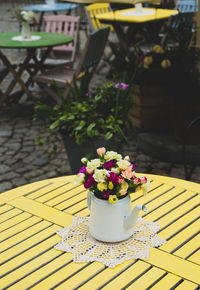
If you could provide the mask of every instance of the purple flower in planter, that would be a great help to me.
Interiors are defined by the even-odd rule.
[[[114,184],[118,185],[119,183],[119,177],[116,173],[112,172],[110,172],[109,175],[108,180],[109,178],[109,182],[110,181]]]
[[[90,174],[87,180],[84,184],[84,187],[87,189],[91,187],[96,184],[96,182],[93,177],[93,174]]]
[[[84,95],[88,97],[89,96],[92,94],[92,91],[89,91]]]
[[[79,171],[78,173],[82,173],[85,174],[86,172],[86,166],[83,166]]]
[[[115,161],[113,160],[109,161],[104,163],[104,167],[107,171],[108,170],[115,165]]]
[[[116,83],[115,86],[115,88],[119,88],[121,90],[126,90],[128,86],[128,84],[122,83]]]

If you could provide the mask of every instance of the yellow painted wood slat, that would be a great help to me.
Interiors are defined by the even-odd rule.
[[[67,214],[73,215],[77,212],[86,208],[87,207],[87,203],[85,198],[83,201],[81,201],[78,203],[65,210],[64,212],[69,213]]]
[[[38,202],[45,203],[47,202],[47,205],[52,205],[54,204],[49,204],[48,201],[49,199],[49,202],[52,201],[57,198],[62,196],[64,198],[62,199],[71,198],[69,197],[74,196],[76,190],[81,191],[82,186],[76,187],[71,184],[73,183],[70,183],[66,185],[52,191],[36,199]]]
[[[183,213],[189,211],[187,210],[195,206],[199,203],[199,198],[200,196],[197,196],[186,202],[186,200],[190,198],[191,196],[191,192],[185,192],[164,204],[160,204],[160,206],[158,209],[156,205],[155,203],[153,208],[151,203],[147,205],[147,209],[149,212],[145,213],[141,212],[142,217],[143,216],[147,215],[149,219],[150,220],[155,221],[153,220],[159,219],[159,223],[161,223],[164,225],[163,221],[165,221],[171,218],[172,216],[174,219],[179,216]],[[163,214],[168,214],[161,218],[160,218]],[[168,193],[167,192],[166,197],[168,197]],[[152,211],[152,210],[156,208],[157,208],[156,210]],[[178,207],[174,210],[172,210],[176,207]],[[185,204],[181,205],[179,205],[183,203]]]
[[[27,264],[24,265],[9,274],[5,276],[1,279],[1,286],[2,288],[7,287],[11,284],[22,278],[27,275],[32,271],[33,271],[37,268],[42,266],[43,264],[48,263],[52,259],[57,257],[61,253],[59,253],[53,249],[52,249],[41,255],[41,256],[34,259]],[[20,287],[17,283],[10,287],[10,289],[20,289]],[[21,289],[26,289],[24,282],[24,279],[19,282],[21,285]]]
[[[187,214],[181,218],[176,221],[172,224],[166,228],[160,231],[159,234],[161,236],[165,239],[166,239],[175,233],[180,230],[185,226],[191,222],[196,218],[199,216],[199,208],[197,208],[191,211]]]
[[[80,199],[86,197],[86,192],[85,190],[83,195],[83,193],[80,193],[84,190],[83,187],[74,187],[73,190],[66,193],[64,193],[61,195],[57,197],[56,196],[55,194],[55,198],[50,200],[51,201],[47,201],[46,204],[53,207],[54,206],[57,204],[62,202],[66,200],[65,199],[72,197],[77,194],[79,194],[80,198]]]
[[[31,200],[25,197],[20,197],[16,199],[9,202],[9,204],[10,204],[25,211],[29,212],[44,219],[49,220],[49,221],[64,227],[69,226],[72,222],[73,218],[72,216],[68,214],[52,208],[33,200]]]
[[[81,202],[79,201],[83,199],[86,200],[86,197],[87,193],[85,190],[84,194],[80,194],[73,196],[75,197],[70,198],[55,206],[55,208],[60,209],[58,210],[62,210],[64,209],[72,206],[76,203]],[[66,197],[65,198],[66,200]]]
[[[186,281],[184,281],[174,289],[178,290],[193,290],[197,289],[198,285],[190,281],[184,280]]]
[[[191,192],[185,192],[180,195],[176,197],[172,200],[167,202],[166,204],[160,205],[160,207],[153,211],[151,210],[155,209],[151,207],[151,203],[147,205],[147,209],[149,212],[145,213],[141,213],[144,217],[144,215],[148,216],[149,220],[155,220],[159,219],[159,224],[160,222],[163,226],[169,223],[167,222],[166,224],[166,217],[170,219],[171,219],[171,217],[174,219],[190,209],[197,205],[199,201],[199,196],[197,196],[186,202],[186,200],[190,198],[191,196],[190,197]],[[161,218],[162,215],[166,215],[162,217]]]
[[[155,284],[151,289],[154,290],[168,290],[172,288],[177,283],[180,281],[181,281],[181,277],[179,277],[173,274],[169,273],[168,274]]]
[[[76,213],[75,212],[75,216],[89,216],[90,214],[90,212],[88,208],[84,208],[86,209],[82,209],[80,212]],[[67,210],[66,211],[67,213]]]
[[[6,203],[7,202],[11,200],[24,195],[35,190],[39,190],[41,187],[49,185],[51,183],[47,180],[43,180],[43,181],[36,182],[31,184],[29,184],[22,186],[16,188],[5,192],[0,195],[0,204]]]
[[[81,285],[82,282],[80,280],[80,285],[76,286],[79,288],[77,289],[83,290],[92,289],[95,284],[96,289],[100,288],[103,285],[109,281],[115,276],[120,275],[121,272],[126,270],[126,268],[130,267],[133,262],[134,264],[135,260],[128,260],[130,261],[126,261],[119,265],[114,268],[109,268],[107,267],[101,272],[97,275],[92,278],[82,286]],[[135,268],[137,268],[137,266],[138,260],[135,264]]]
[[[4,222],[0,224],[0,232],[1,232],[16,225],[18,223],[19,223],[28,218],[31,217],[31,214],[24,212],[22,212],[22,213],[18,215],[11,218],[12,219],[7,220]]]
[[[65,288],[63,289],[75,289],[76,287],[75,285],[81,281],[81,280],[86,279],[88,275],[90,276],[94,274],[100,270],[104,267],[102,263],[96,263],[95,268],[93,265],[84,263],[75,263],[71,262],[71,263],[67,265],[62,268],[57,272],[53,274],[40,283],[35,287],[31,288],[34,289],[49,289],[53,287],[62,281],[66,279],[68,280],[62,284]],[[44,276],[46,271],[43,268],[43,273],[39,273],[39,275]],[[63,257],[63,264],[65,263],[66,265],[67,261],[66,256],[65,259]],[[75,272],[76,274],[70,278],[70,276],[74,274]],[[31,283],[32,277],[29,277]],[[55,264],[55,265],[58,269],[58,265]],[[61,288],[58,285],[57,289]],[[88,266],[85,269],[84,266]],[[50,266],[51,268],[51,264],[50,262]]]
[[[42,241],[46,239],[53,234],[55,234],[56,231],[59,227],[55,225],[52,225],[52,226],[36,234],[36,235],[25,240],[4,252],[2,253],[1,254],[1,262],[3,263],[19,254],[20,254],[27,249],[34,246]]]
[[[37,217],[33,217],[29,218],[16,225],[13,227],[9,228],[2,233],[0,233],[0,241],[1,241],[8,238],[13,235],[14,235],[22,231],[28,227],[29,227],[40,221],[41,219]]]
[[[125,286],[126,286],[129,281],[136,278],[140,275],[142,275],[142,273],[150,268],[150,265],[144,262],[139,260],[125,271],[111,281],[104,287],[101,289],[121,289]],[[104,285],[104,281],[102,278],[102,285]],[[115,273],[113,273],[113,278],[115,275]]]
[[[23,264],[30,260],[34,259],[37,255],[41,255],[42,252],[47,250],[51,247],[53,248],[55,244],[59,242],[60,241],[60,237],[57,235],[55,235],[36,245],[33,245],[33,247],[31,249],[27,250],[4,264],[1,270],[1,275],[4,275],[10,271],[14,270],[15,268],[19,267]]]
[[[4,222],[4,221],[8,220],[13,217],[21,213],[22,213],[22,211],[18,209],[14,209],[16,208],[10,210],[10,211],[3,213],[0,217],[0,223]]]
[[[181,179],[171,177],[155,175],[151,174],[145,174],[148,178],[153,179],[159,182],[165,183],[173,186],[180,187],[180,188],[190,190],[195,192],[200,193],[200,184],[193,182],[188,181]]]
[[[61,183],[52,183],[52,184],[50,183],[49,185],[43,188],[41,188],[38,190],[27,195],[25,196],[31,199],[36,199],[41,197],[41,198],[45,195],[46,195],[51,192],[53,192],[60,189],[62,191],[64,191],[64,189],[63,189],[65,184]]]
[[[45,229],[52,224],[51,223],[47,221],[42,221],[38,223],[31,227],[24,229],[24,231],[17,234],[8,239],[1,243],[1,251],[4,251],[9,248],[29,237],[44,229]]]
[[[184,229],[172,238],[165,244],[159,248],[165,251],[170,252],[172,251],[182,243],[198,232],[199,232],[200,226],[200,220],[197,220],[189,226]],[[196,248],[192,249],[195,250],[195,249]]]
[[[150,256],[148,260],[148,262],[155,266],[179,276],[180,276],[187,280],[192,281],[197,284],[200,284],[200,274],[199,276],[200,271],[200,267],[197,265],[193,263],[183,259],[176,256],[163,251],[155,248],[150,249]]]
[[[198,235],[194,237],[194,238],[189,241],[183,246],[179,249],[172,254],[174,254],[180,257],[185,259],[188,256],[200,246],[200,234],[198,234]],[[200,261],[200,255],[199,257],[199,263]]]
[[[196,263],[200,265],[200,250],[198,250],[198,251],[193,254],[193,255],[188,258],[189,261]]]
[[[10,206],[6,204],[5,204],[1,206],[0,207],[0,214],[1,214],[7,211],[12,209],[13,207]]]
[[[165,275],[165,271],[162,270],[158,268],[154,267],[153,268],[148,271],[148,272],[143,275],[129,286],[125,288],[128,289],[146,289],[158,279],[163,276],[164,273]]]
[[[180,196],[181,190],[178,188],[173,188],[164,194],[160,196],[154,200],[151,201],[152,197],[150,192],[148,196],[149,197],[149,201],[150,201],[147,205],[149,209],[150,210],[151,210],[158,207],[163,205],[167,202],[168,203],[170,202],[170,198],[171,200],[172,198],[171,203],[175,203],[176,199],[176,198],[180,200],[182,198],[183,198],[184,201],[185,199],[190,197],[190,195],[189,194],[185,196],[186,195],[181,194]],[[142,204],[147,202],[146,200],[146,196],[143,196],[142,198],[137,201],[138,202],[139,202]],[[162,193],[162,189],[160,188],[155,191],[158,191]],[[178,196],[176,197],[175,197],[177,194]]]

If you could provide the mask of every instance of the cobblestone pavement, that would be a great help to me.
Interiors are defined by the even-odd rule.
[[[46,154],[48,145],[41,148],[34,142],[35,138],[39,133],[41,129],[41,123],[32,120],[33,112],[32,103],[22,99],[20,104],[1,108],[0,121],[0,192],[7,190],[29,183],[48,178],[56,177],[71,174],[69,163],[62,142],[58,140],[58,153],[52,159],[48,159]],[[137,167],[137,172],[149,173],[161,175],[166,175],[178,178],[184,178],[184,174],[183,165],[175,164],[170,171],[171,163],[161,161],[153,158],[140,151],[137,142],[137,135],[135,131],[129,135],[129,145],[123,148],[122,153],[125,155],[129,154],[131,158],[135,163]],[[0,18],[0,31],[5,32],[16,28],[17,23],[10,16],[8,9],[13,7],[13,2],[9,2],[1,3]],[[105,81],[106,71],[106,66],[95,77],[92,83],[93,86],[100,85]],[[7,50],[6,53],[10,59],[14,62],[21,57],[21,51],[17,51]],[[194,169],[191,180],[200,184],[200,165]],[[5,88],[10,80],[9,76],[4,83]]]

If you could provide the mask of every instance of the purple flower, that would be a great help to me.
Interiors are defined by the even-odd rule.
[[[120,88],[120,90],[126,90],[128,86],[128,84],[122,83],[116,83],[115,86],[115,88]]]
[[[103,191],[102,194],[102,195],[104,199],[108,199],[110,194],[111,193],[107,191]]]
[[[87,189],[91,187],[96,184],[96,182],[93,177],[93,174],[90,174],[87,180],[84,184],[84,187]]]
[[[133,172],[136,168],[136,166],[134,164],[129,165],[131,166]]]
[[[112,172],[110,172],[109,175],[108,180],[109,178],[109,182],[110,181],[114,184],[118,185],[119,183],[119,177],[116,173]]]
[[[104,163],[104,167],[107,171],[108,170],[115,165],[115,161],[113,160],[109,161]]]
[[[86,166],[83,166],[79,171],[78,173],[82,173],[85,174],[86,172]]]
[[[89,91],[84,95],[88,97],[89,96],[92,94],[92,91]]]

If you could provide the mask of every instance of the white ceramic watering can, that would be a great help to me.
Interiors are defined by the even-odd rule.
[[[129,195],[124,198],[119,200],[114,204],[109,203],[107,200],[103,200],[96,198],[92,192],[88,191],[87,198],[87,202],[90,213],[89,229],[90,233],[95,239],[106,242],[119,242],[127,239],[133,234],[134,230],[140,210],[147,211],[146,206],[142,205],[137,205],[132,209]]]

